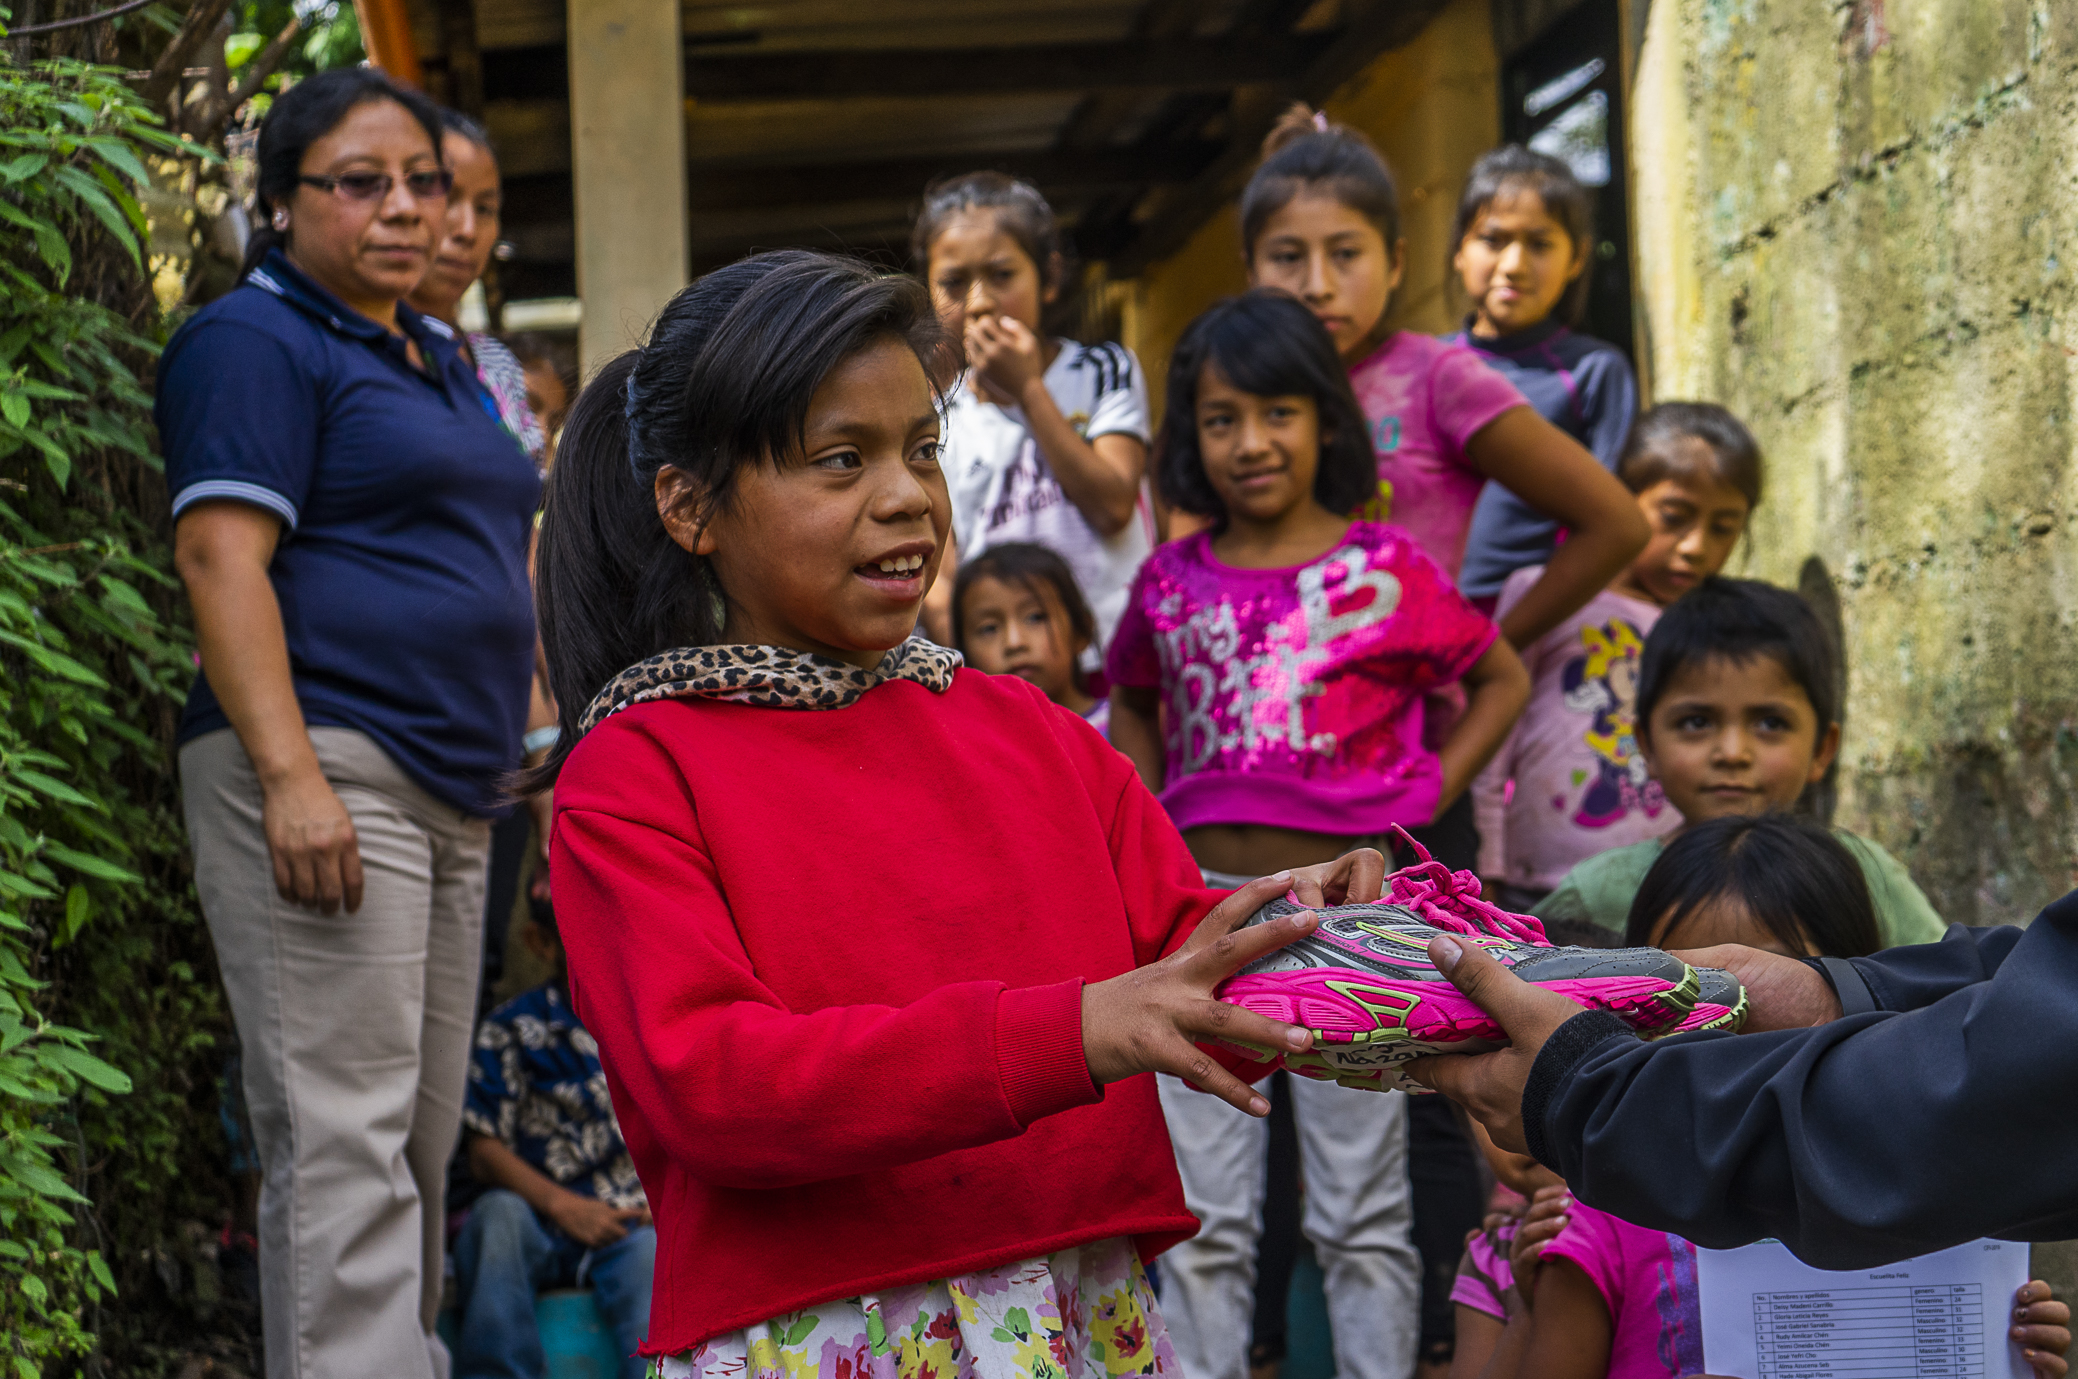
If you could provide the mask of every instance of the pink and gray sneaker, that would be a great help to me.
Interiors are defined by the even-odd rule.
[[[1426,955],[1429,941],[1443,933],[1468,938],[1522,978],[1561,992],[1587,1009],[1609,1010],[1646,1036],[1675,1032],[1696,1014],[1702,979],[1687,963],[1655,948],[1603,949],[1551,946],[1538,920],[1500,909],[1480,899],[1480,882],[1471,872],[1453,872],[1421,850],[1422,862],[1394,874],[1380,903],[1316,908],[1322,924],[1314,933],[1240,970],[1215,995],[1253,1012],[1312,1030],[1316,1046],[1306,1054],[1283,1054],[1284,1066],[1298,1074],[1360,1087],[1423,1090],[1397,1072],[1400,1065],[1423,1054],[1481,1052],[1507,1043],[1497,1024],[1451,984]],[[1287,897],[1259,909],[1250,924],[1306,909]]]

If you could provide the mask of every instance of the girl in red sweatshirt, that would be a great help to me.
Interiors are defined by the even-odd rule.
[[[1296,1051],[1309,1036],[1211,999],[1224,976],[1311,929],[1311,916],[1229,932],[1287,887],[1309,904],[1377,897],[1384,864],[1374,851],[1250,884],[1220,903],[1130,764],[1078,718],[1015,677],[984,677],[910,632],[947,542],[948,494],[936,459],[943,349],[925,290],[842,259],[791,251],[750,259],[701,279],[664,309],[646,346],[605,366],[578,401],[560,446],[541,539],[539,612],[563,736],[529,784],[556,783],[551,875],[578,1013],[599,1044],[618,1117],[655,1215],[659,1242],[648,1340],[663,1376],[815,1373],[819,1379],[1163,1374],[1176,1370],[1141,1262],[1192,1231],[1149,1071],[1172,1071],[1255,1115],[1268,1105],[1196,1041],[1220,1037]]]

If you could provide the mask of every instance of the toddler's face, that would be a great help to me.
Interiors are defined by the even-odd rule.
[[[985,673],[1016,675],[1041,689],[1054,703],[1065,703],[1077,696],[1074,680],[1075,659],[1087,645],[1073,636],[1066,610],[1056,590],[1041,580],[1028,585],[984,577],[974,580],[966,590],[962,605],[962,649],[972,667]]]
[[[1587,246],[1579,243],[1549,213],[1539,194],[1525,190],[1496,197],[1472,222],[1452,261],[1475,307],[1478,333],[1500,335],[1528,329],[1548,318],[1570,285],[1587,267]]]
[[[868,668],[909,635],[944,552],[949,528],[949,498],[938,458],[939,419],[923,368],[906,344],[889,338],[867,347],[830,371],[811,400],[801,453],[743,467],[728,500],[702,530],[679,500],[691,481],[673,467],[658,472],[659,513],[679,543],[710,559],[727,603],[726,639],[807,651]]]
[[[1242,391],[1231,383],[1210,363],[1201,372],[1195,407],[1200,454],[1208,479],[1233,521],[1260,523],[1273,522],[1312,496],[1319,462],[1319,416],[1317,400],[1309,396],[1268,397]]]
[[[1720,656],[1693,663],[1677,672],[1654,707],[1639,744],[1650,770],[1688,825],[1731,815],[1749,815],[1793,806],[1806,787],[1822,778],[1838,748],[1838,724],[1819,725],[1808,696],[1775,656],[1761,654],[1741,663]]]
[[[1702,579],[1720,573],[1745,529],[1751,509],[1744,495],[1728,484],[1715,484],[1684,478],[1667,478],[1636,495],[1639,508],[1648,522],[1651,534],[1647,545],[1629,567],[1627,583],[1663,607],[1695,587]],[[1700,440],[1686,439],[1678,444],[1703,446]],[[1707,461],[1696,472],[1710,473]]]
[[[1277,289],[1299,299],[1324,323],[1346,363],[1353,363],[1369,341],[1402,277],[1404,255],[1400,245],[1388,245],[1372,222],[1329,195],[1299,195],[1270,217],[1254,248],[1249,268],[1252,286]]]
[[[1016,239],[1001,228],[997,211],[981,208],[953,215],[929,246],[927,272],[935,311],[951,336],[962,340],[969,320],[986,317],[1008,317],[1037,333],[1043,305],[1053,299],[1055,292],[1042,286],[1042,272]]]

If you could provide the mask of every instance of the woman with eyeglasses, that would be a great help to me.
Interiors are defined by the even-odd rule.
[[[443,1172],[457,1137],[475,1004],[489,832],[525,723],[536,639],[525,554],[540,481],[449,326],[401,301],[428,271],[445,223],[450,185],[435,108],[368,68],[309,77],[276,100],[258,137],[256,232],[239,287],[199,312],[170,340],[159,367],[157,410],[175,522],[175,558],[194,605],[202,668],[182,716],[179,765],[198,888],[242,1042],[245,1089],[261,1161],[262,1300],[268,1375],[446,1376],[447,1355],[432,1331],[442,1280]]]

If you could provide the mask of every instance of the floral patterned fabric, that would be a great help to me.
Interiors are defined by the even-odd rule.
[[[596,1042],[580,1023],[559,983],[551,982],[517,995],[485,1016],[477,1034],[465,1092],[464,1125],[469,1132],[499,1140],[528,1163],[567,1189],[629,1211],[646,1205],[643,1189],[615,1118]]]
[[[1146,1274],[1130,1241],[1115,1238],[968,1275],[818,1305],[712,1339],[689,1351],[657,1360],[652,1379],[1013,1379],[1116,1379],[1126,1376],[1182,1376]]]
[[[467,336],[479,379],[497,407],[501,421],[540,471],[545,470],[547,434],[527,403],[524,367],[510,349],[494,336],[484,333],[472,333]]]

